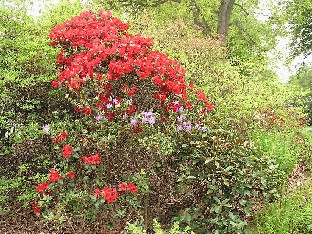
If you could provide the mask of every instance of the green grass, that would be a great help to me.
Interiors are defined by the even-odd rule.
[[[303,188],[299,190],[287,195],[283,197],[278,201],[268,206],[256,214],[254,223],[252,233],[259,234],[291,234],[289,233],[298,234],[305,234],[312,233],[312,182],[308,181]]]
[[[287,134],[276,131],[262,131],[258,130],[253,132],[250,136],[253,143],[257,148],[261,155],[265,155],[274,160],[278,163],[280,171],[284,172],[285,176],[289,175],[292,171],[294,167],[298,162],[299,157],[301,152],[301,146],[297,144],[296,140],[295,133],[289,133]]]

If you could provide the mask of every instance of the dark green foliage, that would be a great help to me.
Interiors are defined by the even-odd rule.
[[[179,181],[180,191],[187,191],[182,196],[181,200],[187,205],[182,209],[176,219],[183,223],[185,223],[198,233],[242,233],[246,224],[248,219],[257,205],[257,202],[262,199],[271,200],[278,194],[276,188],[280,182],[278,181],[279,174],[276,163],[267,157],[259,155],[252,148],[249,141],[242,141],[237,138],[236,134],[221,129],[217,130],[211,130],[199,136],[189,135],[184,135],[185,143],[181,146],[179,168],[180,174]]]
[[[290,82],[298,85],[303,88],[306,92],[306,93],[302,98],[303,103],[305,106],[305,112],[306,112],[309,119],[308,120],[309,125],[312,125],[312,67],[310,66],[303,66],[298,70],[297,74],[293,76],[290,78]]]

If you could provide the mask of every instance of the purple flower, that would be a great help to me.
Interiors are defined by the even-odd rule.
[[[50,126],[46,124],[47,125],[43,125],[42,128],[42,130],[46,132],[47,134],[49,132],[50,128]]]
[[[129,118],[128,117],[127,113],[126,115],[125,113],[122,118],[125,119]]]
[[[195,129],[200,129],[200,127],[197,123],[195,126]]]
[[[101,121],[103,118],[103,116],[99,115],[95,117],[96,120]]]
[[[207,129],[204,125],[204,127],[202,127],[202,131],[205,132],[207,131]]]
[[[185,128],[188,132],[189,131],[192,129],[191,125],[186,125]]]
[[[174,105],[179,105],[179,101],[177,100],[176,100],[172,102]]]
[[[130,120],[131,125],[135,126],[135,124],[136,126],[138,121],[135,119],[131,119],[131,122]]]
[[[156,118],[152,116],[149,120],[149,122],[151,125],[155,124],[156,119],[154,119]]]
[[[178,112],[181,112],[179,113],[184,112],[184,109],[182,105],[180,108],[179,106]]]
[[[114,106],[110,103],[109,102],[106,106],[108,110],[109,109],[113,107]]]
[[[178,117],[177,116],[177,121],[180,122],[182,122],[184,117],[186,116],[182,115]]]
[[[152,116],[155,114],[152,112],[142,112],[142,114],[146,117]]]
[[[115,105],[119,103],[118,100],[119,99],[114,98],[112,102],[113,102]]]
[[[188,122],[184,122],[181,124],[185,127],[191,125],[191,122],[189,120]]]
[[[183,128],[180,124],[178,127],[177,125],[177,130],[179,131],[183,130]]]
[[[143,116],[142,119],[143,124],[144,123],[148,122],[148,120],[146,116]]]

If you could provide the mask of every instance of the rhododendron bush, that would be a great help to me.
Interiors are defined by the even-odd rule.
[[[248,216],[253,205],[253,200],[269,185],[260,175],[271,173],[264,170],[253,172],[257,169],[253,164],[256,160],[244,141],[236,138],[235,134],[224,131],[218,125],[218,121],[213,119],[214,107],[203,91],[197,89],[185,80],[185,71],[178,62],[170,58],[165,54],[152,49],[153,40],[137,35],[132,35],[127,32],[129,25],[112,16],[109,11],[104,12],[99,9],[98,13],[85,12],[51,29],[50,37],[52,46],[60,49],[56,63],[59,69],[58,79],[52,81],[52,86],[62,90],[77,114],[74,128],[50,135],[57,164],[50,171],[46,180],[36,186],[38,198],[32,205],[34,211],[50,218],[70,218],[70,215],[85,215],[92,219],[101,219],[113,224],[113,228],[143,215],[148,225],[155,216],[163,223],[180,214],[182,218],[193,217],[203,233],[221,226],[220,231],[231,225],[235,228],[244,226],[243,218]],[[262,168],[266,168],[268,162],[261,162]],[[223,221],[230,216],[231,220]],[[54,217],[49,211],[54,211]]]
[[[204,92],[194,89],[193,85],[188,85],[184,78],[185,70],[181,68],[178,62],[169,58],[166,54],[152,50],[153,40],[137,35],[127,34],[128,25],[113,17],[110,12],[101,11],[97,13],[91,12],[85,12],[53,28],[50,35],[51,46],[60,48],[56,64],[59,68],[59,76],[57,80],[52,81],[52,86],[63,90],[66,98],[70,100],[74,109],[80,116],[77,126],[81,128],[65,131],[51,136],[55,151],[60,161],[56,168],[52,168],[48,177],[48,181],[44,181],[36,187],[41,199],[33,204],[34,211],[38,213],[42,212],[40,205],[46,209],[59,207],[58,203],[63,204],[62,209],[73,212],[82,212],[86,209],[95,208],[88,203],[92,200],[97,209],[105,203],[112,203],[116,201],[120,193],[130,192],[125,199],[132,194],[139,194],[143,195],[147,193],[147,183],[141,178],[134,183],[130,178],[140,178],[140,173],[154,174],[156,162],[166,161],[165,156],[170,154],[176,146],[171,142],[175,132],[182,132],[179,138],[183,139],[183,133],[190,134],[197,131],[206,132],[205,120],[207,113],[213,111],[214,107],[208,100]],[[154,180],[149,177],[149,184],[156,183],[156,176]],[[122,208],[124,200],[115,206]],[[67,196],[65,190],[71,190]],[[161,149],[169,144],[166,150]],[[65,203],[71,201],[70,205]]]

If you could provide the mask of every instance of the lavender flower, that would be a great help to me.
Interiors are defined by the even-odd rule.
[[[184,112],[184,109],[182,105],[181,108],[180,106],[177,112],[181,112],[179,113]]]
[[[187,122],[183,122],[182,124],[184,128],[188,131],[190,131],[192,129],[191,122],[189,121]]]
[[[185,128],[188,132],[189,131],[193,128],[192,127],[191,125],[187,125],[186,127],[185,125]]]
[[[142,112],[142,114],[146,117],[152,116],[155,114],[152,112]]]
[[[180,122],[182,122],[185,116],[184,115],[180,115],[182,116],[177,117],[177,121]]]
[[[149,120],[149,122],[151,125],[155,124],[156,120],[155,117],[152,116]]]
[[[179,131],[183,130],[183,128],[180,124],[178,127],[177,125],[177,130]]]
[[[204,125],[204,127],[202,127],[202,131],[205,132],[207,131],[207,129]]]
[[[130,122],[132,126],[136,126],[138,121],[135,119],[131,119],[131,121]]]
[[[124,114],[122,118],[124,119],[124,120],[128,118],[128,115],[126,114]]]
[[[112,102],[113,102],[115,105],[119,103],[118,100],[119,99],[114,98]]]
[[[46,132],[47,134],[49,132],[50,128],[50,126],[46,124],[47,125],[43,125],[42,128],[42,130]]]
[[[99,115],[95,117],[96,120],[101,121],[103,118],[103,116],[101,115]]]
[[[142,117],[142,122],[144,123],[148,122],[148,118],[145,116]]]
[[[108,110],[109,109],[113,107],[114,106],[110,103],[109,102],[106,106]]]
[[[176,100],[172,102],[174,105],[179,105],[179,101]]]

